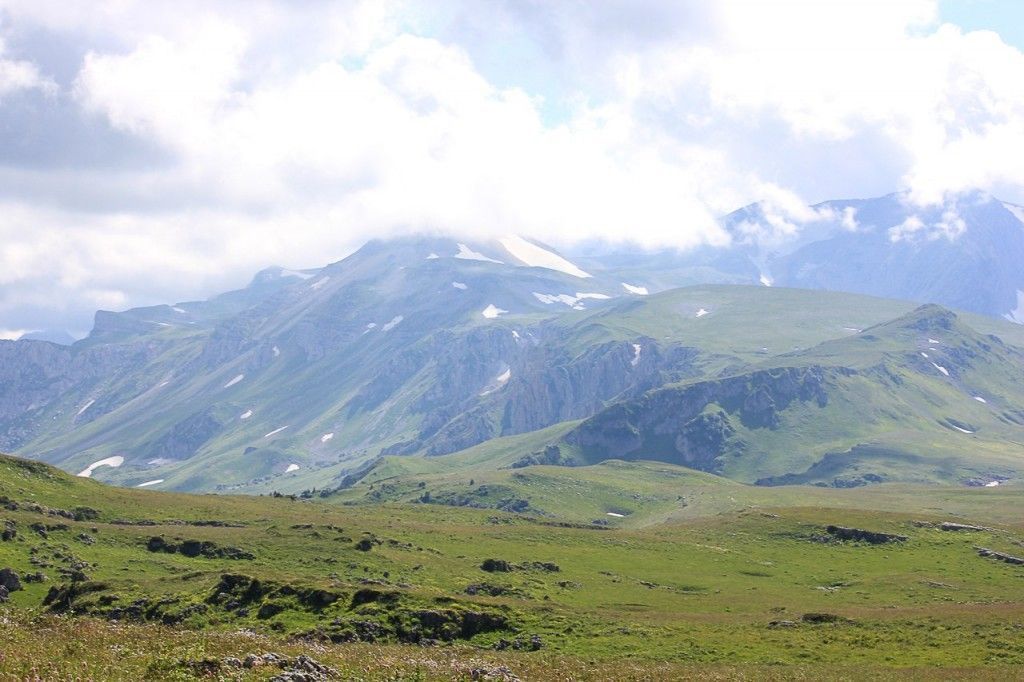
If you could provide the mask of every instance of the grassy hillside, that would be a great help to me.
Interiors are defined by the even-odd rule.
[[[490,469],[546,512],[525,514],[435,504],[247,497],[208,497],[118,489],[68,476],[41,464],[0,457],[0,525],[17,533],[0,544],[0,565],[18,572],[24,585],[0,611],[0,649],[0,676],[65,678],[85,669],[99,679],[187,679],[205,670],[231,677],[222,659],[254,653],[308,654],[350,679],[470,679],[473,668],[494,672],[502,666],[523,679],[656,679],[696,677],[935,679],[961,674],[978,679],[1007,679],[1024,661],[1017,624],[1024,615],[1021,567],[977,555],[976,545],[1019,556],[1024,528],[1024,491],[1017,487],[982,489],[876,488],[852,490],[750,487],[664,464],[612,463],[586,468],[537,467],[521,480],[511,471]],[[907,540],[878,544],[839,540],[825,528],[832,524],[902,535]],[[949,520],[986,526],[978,531],[943,531],[936,524]],[[579,508],[576,518],[604,515],[610,525],[578,524],[566,511]],[[47,574],[42,583],[24,580],[38,571]],[[481,570],[487,558],[495,562],[498,572]]]
[[[122,466],[97,468],[95,477],[129,487],[148,482],[159,489],[252,492],[332,487],[383,452],[451,453],[501,435],[512,435],[589,417],[604,407],[667,383],[715,378],[786,358],[830,340],[840,342],[914,309],[914,304],[840,293],[746,286],[697,286],[653,295],[584,300],[585,311],[533,294],[575,296],[579,283],[569,276],[456,259],[425,260],[421,243],[395,251],[370,249],[307,279],[295,277],[245,306],[161,306],[99,317],[106,330],[69,350],[37,342],[1,345],[13,374],[0,383],[0,394],[11,413],[0,415],[0,438],[25,455],[54,463],[74,473],[111,456],[125,457]],[[1007,343],[1024,346],[1024,327],[975,315],[962,318],[980,334],[996,334]],[[486,319],[480,311],[493,302],[510,313]],[[852,440],[841,433],[824,446],[840,448]],[[825,450],[801,455],[809,467]],[[756,472],[738,467],[734,475],[748,478]],[[835,356],[831,364],[855,361]]]
[[[979,485],[1019,478],[1024,468],[1024,351],[993,336],[978,333],[952,312],[936,306],[924,306],[898,318],[837,339],[723,371],[720,375],[670,383],[635,398],[614,403],[523,459],[520,463],[587,464],[612,459],[649,459],[684,465],[752,484],[811,483],[844,487],[887,481]]]

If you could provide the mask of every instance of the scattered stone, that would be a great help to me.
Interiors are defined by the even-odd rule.
[[[22,589],[21,581],[18,574],[10,568],[0,569],[0,584],[8,590],[8,592],[14,592]]]
[[[41,583],[49,580],[45,573],[38,572],[26,574],[23,578],[24,582],[29,583]]]
[[[989,528],[973,525],[963,524],[951,522],[944,522],[939,525],[941,530],[946,531],[989,531]]]
[[[6,603],[9,599],[9,592],[6,587],[0,585],[0,603]]]
[[[511,564],[507,561],[500,559],[494,559],[490,558],[483,561],[480,567],[484,572],[510,572],[513,570]]]
[[[502,638],[495,643],[492,648],[499,651],[510,649],[521,651],[535,651],[540,650],[543,646],[543,642],[539,635],[533,634],[527,641],[519,638],[512,641]]]
[[[797,627],[797,622],[790,620],[775,620],[768,623],[769,627],[779,628],[780,627]]]
[[[98,510],[89,507],[81,506],[72,510],[72,515],[75,521],[79,521],[94,520],[98,518],[99,514]]]
[[[255,560],[255,554],[235,547],[219,547],[214,543],[209,541],[185,540],[178,544],[169,542],[161,536],[153,536],[147,542],[146,549],[151,552],[178,553],[184,556],[192,558],[201,557],[216,559],[243,560]]]
[[[504,666],[481,666],[479,665],[469,670],[470,678],[474,682],[520,682],[520,678],[514,675],[510,669]]]
[[[271,682],[320,682],[339,678],[339,672],[305,655],[299,655],[294,661],[284,664],[285,670],[281,675],[271,678]]]
[[[0,540],[5,542],[14,540],[17,536],[16,523],[10,520],[5,520],[4,525],[4,530],[0,534]]]
[[[974,547],[978,552],[979,556],[991,558],[1011,564],[1016,565],[1024,565],[1024,558],[1018,557],[986,548],[980,547]]]
[[[95,544],[95,538],[90,535],[86,533],[81,533],[75,538],[86,545],[91,545]]]
[[[222,665],[220,661],[210,658],[196,660],[190,660],[182,661],[182,665],[190,671],[193,676],[201,678],[208,677],[212,677],[218,673]]]
[[[233,657],[226,658],[221,662],[225,667],[249,669],[264,667],[276,667],[282,670],[280,674],[270,678],[271,682],[322,682],[340,678],[338,671],[321,663],[304,654],[292,659],[273,653],[265,653],[261,655],[248,654],[243,661]]]
[[[801,620],[806,623],[819,624],[843,622],[847,621],[847,619],[839,615],[827,613],[807,613],[802,615]]]
[[[858,541],[866,542],[870,544],[883,544],[891,542],[902,542],[908,540],[907,536],[886,533],[876,532],[860,529],[829,525],[825,530],[831,535],[839,540]]]

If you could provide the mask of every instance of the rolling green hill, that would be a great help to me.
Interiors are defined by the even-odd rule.
[[[1024,659],[1016,624],[1024,614],[1020,567],[978,554],[975,545],[1019,556],[1024,500],[1020,487],[965,489],[885,485],[850,490],[749,486],[666,464],[610,462],[586,468],[535,467],[524,480],[507,471],[509,484],[531,495],[545,513],[535,515],[416,502],[355,503],[338,497],[304,501],[286,497],[200,496],[120,489],[69,476],[40,463],[0,457],[0,526],[11,531],[0,544],[0,567],[16,571],[22,585],[0,609],[0,650],[19,654],[0,658],[0,676],[65,678],[86,667],[99,679],[188,679],[203,674],[264,679],[278,667],[235,671],[227,659],[272,651],[288,658],[309,654],[347,679],[472,679],[473,669],[534,679],[597,679],[699,677],[937,679],[966,674],[975,679],[1006,679]],[[881,544],[843,539],[825,527],[833,524],[904,536]],[[985,526],[980,530],[944,531],[946,520]],[[609,525],[572,522],[600,514]],[[501,485],[493,466],[486,484]]]

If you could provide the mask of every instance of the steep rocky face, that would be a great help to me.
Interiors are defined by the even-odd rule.
[[[147,447],[144,448],[150,456],[156,459],[181,460],[191,458],[206,443],[220,432],[224,425],[223,419],[218,417],[215,410],[211,408],[206,408],[195,413],[175,424],[166,432]]]
[[[742,443],[733,442],[736,421],[747,429],[773,429],[779,425],[779,413],[795,401],[810,402],[822,407],[828,404],[828,382],[837,375],[850,374],[849,370],[812,366],[781,368],[756,371],[742,375],[653,391],[636,400],[619,403],[590,418],[566,436],[565,442],[578,448],[585,462],[595,462],[607,459],[654,459],[714,472],[721,471],[721,457],[734,448],[742,448]]]
[[[50,412],[69,394],[87,396],[95,387],[115,383],[127,370],[144,366],[166,349],[165,344],[145,339],[133,342],[107,345],[69,347],[40,341],[0,341],[0,449],[15,450],[45,426],[44,417],[56,418]],[[66,417],[74,424],[84,424],[109,411],[118,403],[130,399],[143,390],[141,386],[133,386],[129,383],[109,397],[85,398],[80,408]]]
[[[564,341],[544,338],[549,333],[540,327],[512,335],[507,329],[478,330],[462,337],[446,340],[438,354],[432,383],[413,407],[425,415],[418,438],[401,443],[385,451],[393,455],[422,449],[429,455],[448,454],[500,435],[511,435],[536,430],[563,421],[584,418],[601,409],[611,401],[632,398],[653,387],[693,374],[697,350],[680,347],[660,348],[652,339],[642,338],[634,342],[611,342],[593,346],[574,358],[566,352]],[[416,366],[416,361],[402,359],[397,367]]]

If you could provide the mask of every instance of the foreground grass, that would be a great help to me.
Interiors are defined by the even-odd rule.
[[[186,630],[148,625],[111,623],[89,618],[70,618],[15,612],[0,617],[0,680],[190,680],[198,676],[196,671],[203,662],[220,661],[227,657],[244,658],[247,654],[273,652],[287,656],[309,655],[337,670],[342,679],[354,681],[445,680],[498,679],[516,677],[522,680],[568,681],[679,680],[1005,680],[1019,678],[1019,668],[997,666],[930,668],[869,665],[755,665],[695,664],[684,661],[591,660],[552,653],[512,654],[482,650],[467,645],[439,648],[393,645],[296,643],[250,631],[215,632]],[[206,677],[214,679],[267,679],[279,671],[270,667],[242,670],[221,666],[207,669]]]

